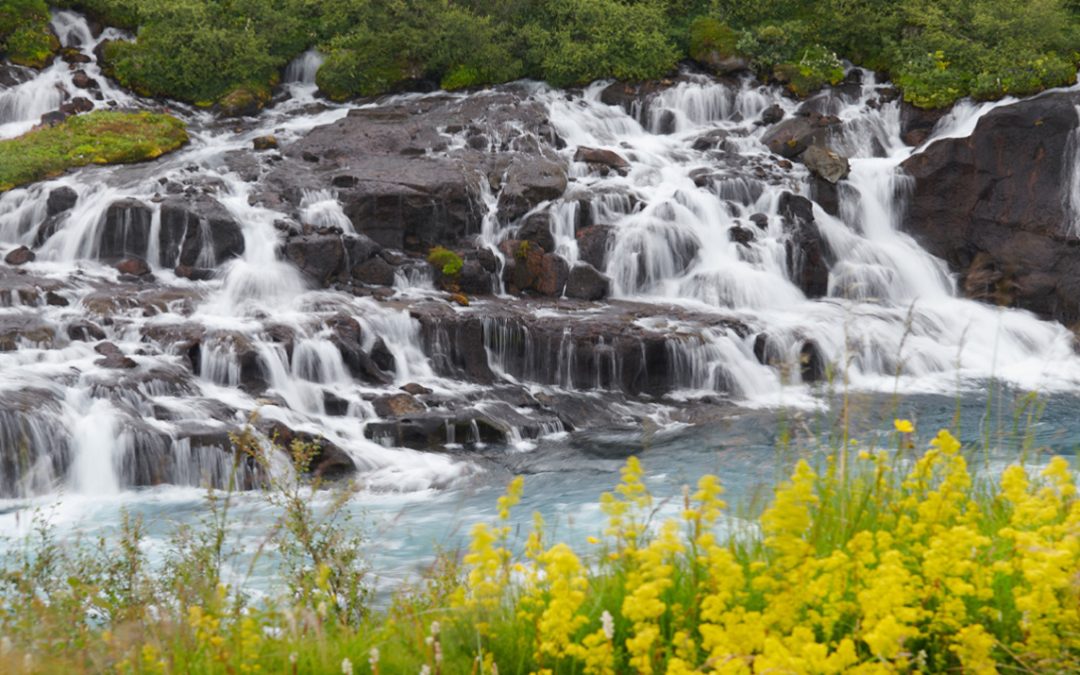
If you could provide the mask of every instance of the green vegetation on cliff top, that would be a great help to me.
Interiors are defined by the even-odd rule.
[[[263,95],[289,60],[313,45],[328,55],[317,82],[330,97],[340,99],[404,89],[421,79],[453,90],[530,76],[562,87],[600,78],[641,79],[664,77],[686,56],[709,62],[746,63],[761,76],[785,82],[801,95],[841,77],[840,58],[889,74],[914,104],[925,107],[944,106],[965,95],[985,100],[1073,83],[1080,58],[1080,2],[1076,0],[904,0],[426,0],[61,0],[60,4],[86,10],[112,24],[139,27],[135,43],[114,44],[107,52],[113,76],[136,91],[210,105],[239,89]],[[35,0],[8,0],[1,6],[33,4]]]
[[[0,4],[0,55],[19,65],[40,68],[44,66],[59,47],[58,41],[49,28],[49,10],[44,0],[3,0]]]
[[[59,175],[68,169],[93,164],[131,163],[153,159],[182,146],[188,139],[184,124],[172,116],[145,112],[133,113],[100,111],[70,118],[58,126],[36,130],[15,139],[0,141],[0,192],[25,184]]]

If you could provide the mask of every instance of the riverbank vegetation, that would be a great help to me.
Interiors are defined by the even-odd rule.
[[[803,95],[839,78],[841,58],[889,74],[911,102],[923,107],[946,106],[964,95],[987,100],[1073,83],[1080,58],[1080,5],[1073,0],[1036,0],[1020,3],[997,0],[825,0],[511,0],[396,0],[392,2],[361,0],[62,0],[59,4],[81,9],[111,24],[138,28],[135,43],[114,42],[106,51],[112,74],[123,84],[139,92],[209,105],[239,90],[263,98],[289,60],[315,46],[328,57],[317,78],[321,89],[333,99],[348,99],[425,85],[456,89],[530,77],[561,86],[582,84],[598,78],[651,79],[670,74],[681,59],[692,57],[720,71],[747,66],[763,78],[784,82]],[[40,0],[6,0],[19,5]]]
[[[68,169],[93,164],[131,163],[153,159],[182,146],[188,139],[184,123],[169,115],[145,112],[129,113],[110,111],[97,111],[72,117],[55,126],[38,129],[14,139],[0,141],[0,192],[22,185],[59,175]]]
[[[1080,663],[1080,506],[1073,469],[1060,457],[1036,469],[1013,464],[993,476],[974,475],[959,442],[944,430],[918,453],[912,423],[899,419],[889,452],[846,443],[832,454],[800,460],[759,511],[726,506],[719,478],[704,475],[677,503],[659,503],[648,493],[641,462],[628,460],[619,485],[599,500],[608,525],[577,548],[559,540],[538,515],[527,533],[512,528],[512,512],[528,485],[515,478],[497,505],[497,518],[474,525],[465,555],[443,554],[427,576],[373,608],[362,562],[363,541],[344,517],[348,490],[319,512],[311,504],[316,485],[278,478],[268,496],[283,514],[258,551],[277,551],[281,593],[255,598],[229,582],[233,494],[211,492],[203,525],[181,529],[158,567],[148,561],[143,523],[125,518],[117,545],[61,543],[42,517],[24,548],[5,561],[0,582],[0,653],[10,672],[237,673],[708,673],[1077,672]],[[312,449],[294,443],[293,455],[301,474],[313,456]],[[251,439],[237,439],[247,454],[260,453]]]

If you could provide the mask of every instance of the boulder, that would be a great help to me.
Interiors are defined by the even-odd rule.
[[[599,224],[588,227],[579,231],[576,235],[580,259],[599,270],[606,270],[607,258],[614,242],[614,227],[610,225]]]
[[[100,84],[83,70],[79,69],[72,73],[72,84],[76,87],[82,89],[100,89]]]
[[[103,342],[95,346],[95,351],[105,357],[95,361],[95,365],[105,368],[112,369],[132,369],[136,368],[138,364],[133,360],[126,356],[121,349],[111,342]]]
[[[814,112],[806,112],[784,120],[769,129],[762,138],[762,142],[775,154],[788,159],[792,159],[800,155],[813,145],[828,145],[832,131],[838,128],[841,123],[839,118]]]
[[[364,284],[389,287],[394,285],[397,268],[389,263],[380,256],[375,256],[353,267],[351,273],[354,279]]]
[[[402,393],[377,397],[371,402],[378,417],[389,418],[403,417],[423,413],[427,407],[408,393]]]
[[[136,277],[144,277],[151,274],[151,270],[146,261],[139,258],[128,258],[117,263],[115,267],[121,274]]]
[[[503,279],[509,292],[516,294],[529,291],[550,297],[561,296],[566,285],[569,270],[568,265],[562,257],[551,253],[546,253],[534,243],[516,240],[507,240],[500,244],[500,248],[506,257],[506,262],[503,272]]]
[[[372,346],[370,352],[370,356],[372,360],[380,369],[389,373],[394,373],[396,369],[396,359],[393,354],[387,346],[384,340],[380,336]]]
[[[851,170],[849,160],[830,149],[819,145],[812,145],[802,154],[801,159],[811,173],[834,185],[848,176]]]
[[[49,194],[46,204],[47,216],[51,217],[70,210],[74,207],[78,200],[78,193],[72,188],[66,186],[62,186],[52,190]]]
[[[786,192],[781,195],[779,203],[779,211],[783,218],[786,232],[785,249],[789,277],[803,292],[809,298],[817,298],[826,296],[828,292],[829,268],[827,245],[814,219],[812,203],[806,198]]]
[[[900,116],[901,138],[907,145],[919,146],[926,141],[939,121],[948,113],[948,109],[925,109],[919,108],[904,100],[900,107]]]
[[[932,254],[946,261],[952,271],[960,276],[960,286],[973,295],[1026,309],[1071,325],[1080,319],[1080,240],[1069,231],[1070,223],[1080,222],[1079,205],[1069,208],[1070,174],[1077,160],[1075,141],[1079,95],[1073,92],[1046,94],[994,109],[982,117],[970,137],[938,140],[904,162],[903,168],[913,179],[902,227]]]
[[[252,142],[253,149],[257,151],[264,151],[278,148],[278,142],[275,136],[271,135],[265,135],[254,138]]]
[[[570,269],[565,290],[565,295],[570,298],[592,301],[604,300],[609,296],[611,288],[611,282],[609,278],[587,263],[578,263]]]
[[[317,286],[324,287],[344,269],[345,253],[342,237],[338,235],[309,234],[290,238],[286,243],[284,250],[285,258],[297,266],[305,276]]]
[[[535,157],[526,159],[514,159],[506,173],[498,204],[498,212],[501,220],[508,222],[515,220],[545,201],[550,201],[562,196],[566,189],[568,181],[564,167],[561,163],[542,157]]]
[[[7,253],[4,260],[6,264],[14,266],[19,266],[33,261],[36,257],[35,253],[25,246],[21,246]]]
[[[514,238],[519,240],[528,241],[538,246],[546,252],[553,252],[555,248],[555,240],[551,228],[551,216],[549,212],[544,211],[527,216],[518,228]]]
[[[145,259],[148,250],[152,217],[152,210],[142,202],[132,199],[125,199],[111,203],[106,210],[98,241],[97,257],[102,260],[113,261],[134,257]]]
[[[307,471],[312,475],[325,480],[334,480],[343,478],[355,472],[356,466],[350,455],[335,444],[316,434],[293,430],[281,422],[274,421],[264,426],[264,432],[275,444],[278,448],[287,451],[295,441],[308,446],[315,450]]]
[[[496,282],[498,278],[495,273],[486,269],[481,261],[477,259],[468,259],[463,262],[462,269],[452,281],[460,292],[472,295],[489,295],[497,290]]]
[[[67,115],[75,115],[85,113],[94,109],[94,103],[89,99],[85,97],[76,97],[61,105],[59,110]]]
[[[630,164],[627,160],[617,153],[610,150],[581,146],[575,151],[574,162],[584,162],[595,167],[601,167],[605,169],[614,171],[624,176],[628,174],[631,168]]]
[[[762,113],[760,119],[763,125],[773,125],[779,123],[785,116],[785,110],[778,104],[773,104],[765,109]]]
[[[159,235],[160,264],[165,267],[183,266],[205,269],[211,269],[233,258],[241,256],[246,248],[242,230],[229,211],[216,200],[206,195],[198,194],[191,196],[176,196],[166,198],[161,205],[161,225]]]

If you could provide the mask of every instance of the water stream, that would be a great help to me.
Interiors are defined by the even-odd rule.
[[[281,145],[346,116],[352,107],[316,101],[314,79],[322,56],[309,51],[286,69],[284,99],[239,130],[177,105],[194,138],[189,147],[146,166],[87,168],[0,196],[0,256],[24,245],[35,248],[36,260],[0,278],[0,330],[16,325],[12,347],[0,352],[0,535],[25,533],[33,509],[51,503],[63,527],[88,535],[114,528],[122,508],[147,516],[154,545],[161,545],[171,524],[198,516],[203,484],[225,485],[229,461],[213,443],[253,416],[332,441],[357,466],[355,508],[369,514],[378,537],[374,567],[388,579],[401,578],[430,556],[432,542],[455,544],[470,521],[491,515],[498,488],[513,471],[532,475],[527,503],[575,533],[598,521],[595,500],[629,452],[644,452],[651,484],[668,497],[699,471],[719,471],[736,494],[750,495],[785,465],[773,445],[789,415],[827,429],[838,389],[849,388],[888,412],[866,423],[864,433],[888,421],[894,392],[906,396],[896,414],[920,416],[923,429],[948,422],[957,403],[982,425],[986,410],[1028,390],[1047,395],[1049,421],[1035,430],[1064,452],[1080,434],[1070,410],[1080,389],[1080,362],[1070,330],[1024,313],[962,299],[946,266],[898,229],[908,182],[898,165],[917,151],[901,142],[898,103],[873,104],[885,86],[865,72],[860,91],[814,101],[845,122],[830,143],[851,158],[851,175],[841,186],[836,216],[815,202],[812,214],[832,258],[825,297],[809,299],[792,275],[784,219],[785,193],[811,195],[805,169],[779,170],[761,139],[767,127],[756,122],[771,105],[792,116],[802,104],[748,78],[736,85],[691,75],[630,111],[600,101],[605,82],[576,93],[526,85],[561,138],[571,181],[566,196],[550,204],[555,250],[573,266],[581,257],[575,225],[583,219],[611,228],[606,267],[615,299],[657,309],[634,319],[639,327],[668,332],[674,389],[662,398],[625,396],[616,385],[626,364],[602,337],[592,383],[582,384],[570,323],[596,316],[551,310],[549,319],[569,326],[552,362],[541,359],[539,337],[498,318],[485,319],[483,337],[491,370],[535,396],[571,396],[635,423],[569,431],[557,419],[516,426],[502,443],[483,442],[478,425],[447,425],[446,451],[409,450],[368,431],[381,422],[372,398],[412,383],[444,398],[479,400],[478,407],[502,405],[484,384],[449,376],[441,366],[451,334],[428,335],[408,303],[435,295],[429,275],[399,275],[389,302],[311,286],[281,253],[283,213],[258,202],[255,184],[229,168],[227,153],[249,151],[253,139],[272,134]],[[168,185],[194,173],[216,190],[215,197],[241,229],[243,254],[223,262],[205,237],[193,266],[215,270],[201,281],[178,277],[161,238]],[[79,92],[67,63],[59,61],[21,84],[0,91],[0,138],[18,136]],[[80,15],[59,10],[52,23],[62,42],[92,59],[79,67],[100,84],[90,102],[97,108],[156,108],[109,83],[92,57],[99,40],[123,36],[108,30],[96,40]],[[356,321],[366,353],[380,343],[394,359],[388,383],[354,379],[334,335],[342,315]],[[143,231],[154,281],[124,295],[120,272],[99,260],[108,246],[126,246]],[[306,225],[355,232],[334,191],[305,191],[300,209]],[[498,191],[482,176],[476,207],[486,215],[477,241],[505,263],[498,246],[515,228],[497,218]],[[979,118],[998,104],[958,105],[927,142],[970,134]],[[604,174],[573,158],[581,146],[611,150],[628,160],[629,170]],[[196,326],[201,338],[197,365],[185,354],[153,336]],[[802,381],[807,344],[836,369],[832,386]],[[750,328],[744,335],[665,314],[673,307],[690,314],[730,318]],[[57,218],[49,213],[49,196],[62,187],[78,195],[74,208]],[[135,367],[121,371],[101,364],[101,342],[111,342]],[[272,512],[255,493],[244,498],[250,523],[266,522]],[[713,415],[691,424],[688,408],[722,398]],[[259,528],[238,525],[239,538],[255,547]],[[135,199],[144,207],[125,209],[109,228],[109,210]],[[266,387],[258,393],[244,387],[254,370]],[[696,141],[711,133],[714,142],[703,149]]]

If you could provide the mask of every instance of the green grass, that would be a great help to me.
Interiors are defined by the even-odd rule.
[[[188,139],[184,123],[169,115],[144,112],[134,113],[99,111],[70,118],[56,127],[37,129],[17,138],[0,142],[0,192],[26,184],[57,176],[69,169],[92,164],[132,163],[154,159],[185,144]]]

